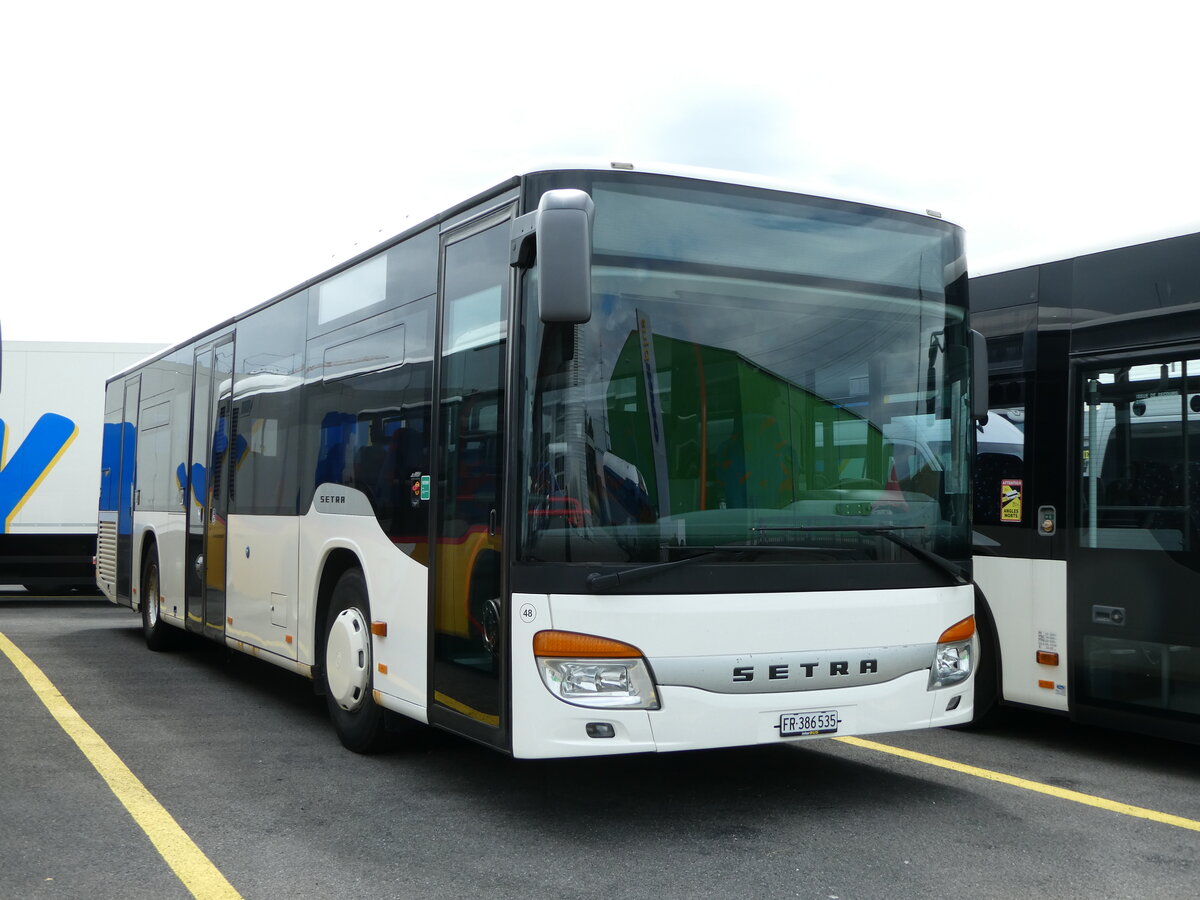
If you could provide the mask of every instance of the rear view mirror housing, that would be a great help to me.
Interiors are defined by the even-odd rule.
[[[979,422],[988,418],[989,392],[989,387],[986,338],[978,331],[970,330],[970,347],[972,358],[971,407],[972,417]]]
[[[536,262],[538,267],[537,284],[539,318],[542,322],[580,324],[590,321],[592,301],[591,291],[592,224],[595,204],[586,192],[574,189],[556,189],[542,194],[537,211],[515,220],[511,264],[520,268],[529,268]]]

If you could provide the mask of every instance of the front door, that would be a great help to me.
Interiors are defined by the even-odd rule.
[[[1075,364],[1076,426],[1081,437],[1076,453],[1079,527],[1068,575],[1068,607],[1072,668],[1072,707],[1084,713],[1079,718],[1116,722],[1128,717],[1128,726],[1153,731],[1153,719],[1169,722],[1200,721],[1200,571],[1200,348],[1127,358],[1092,359]]]
[[[506,740],[504,679],[506,638],[501,506],[504,464],[505,381],[511,269],[509,265],[510,217],[505,213],[444,236],[442,250],[443,279],[439,379],[433,486],[435,555],[432,561],[432,650],[430,714],[433,721],[484,742],[501,746]]]
[[[133,572],[133,519],[136,497],[136,472],[138,415],[140,392],[140,375],[134,375],[125,382],[119,460],[117,511],[117,597],[131,606],[132,588],[140,583],[140,573]]]
[[[226,550],[226,525],[232,475],[235,471],[237,435],[232,417],[231,397],[234,343],[231,335],[195,351],[191,431],[192,437],[188,473],[187,625],[190,629],[220,640],[225,630]]]

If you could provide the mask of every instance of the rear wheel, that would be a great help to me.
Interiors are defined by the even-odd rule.
[[[384,710],[375,703],[372,694],[372,648],[369,603],[365,580],[360,570],[350,569],[341,575],[334,588],[325,627],[323,674],[327,704],[338,737],[347,749],[360,753],[376,752],[383,748],[386,736]]]
[[[161,620],[160,571],[156,546],[151,545],[148,549],[142,571],[141,588],[141,613],[143,634],[148,648],[153,651],[160,651],[168,648],[173,642],[172,629]]]

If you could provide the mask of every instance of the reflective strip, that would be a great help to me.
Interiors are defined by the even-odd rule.
[[[435,701],[452,710],[489,726],[498,727],[500,723],[499,716],[484,713],[474,709],[440,692],[434,692]]]

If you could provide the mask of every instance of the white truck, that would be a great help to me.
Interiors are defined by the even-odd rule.
[[[161,349],[163,345],[134,343],[4,341],[0,366],[0,585],[20,585],[36,593],[95,588],[94,560],[100,478],[105,379]]]

